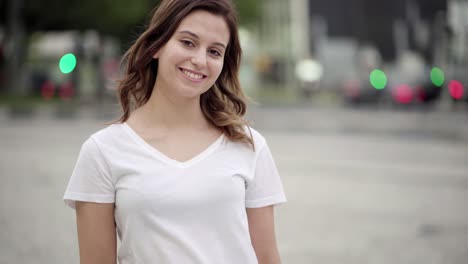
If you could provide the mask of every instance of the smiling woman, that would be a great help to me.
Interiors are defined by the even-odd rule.
[[[148,102],[155,87],[157,77],[160,73],[159,60],[153,58],[161,48],[162,49],[179,35],[184,35],[188,38],[179,40],[188,47],[196,46],[202,36],[206,42],[210,38],[216,39],[215,47],[225,46],[225,50],[220,50],[222,70],[211,88],[200,96],[201,109],[207,119],[221,129],[231,139],[252,144],[251,139],[245,133],[243,128],[246,124],[242,117],[246,114],[246,98],[239,84],[238,74],[241,57],[241,50],[238,33],[237,18],[233,4],[229,1],[162,1],[161,5],[155,11],[149,26],[146,31],[142,34],[124,56],[124,60],[127,65],[127,72],[119,87],[119,96],[124,112],[119,121],[124,122],[128,119],[132,110],[144,105]],[[191,13],[200,10],[210,13],[211,23],[200,21],[198,32],[193,32],[186,27],[192,24],[185,21]],[[214,35],[220,32],[229,37],[225,40]],[[215,28],[215,32],[205,29],[206,24],[211,28]],[[195,62],[202,57],[198,56],[191,60]],[[216,55],[215,48],[209,52]],[[180,24],[184,21],[185,27]],[[200,19],[199,15],[194,19]]]
[[[148,27],[124,56],[126,71],[119,87],[119,96],[123,112],[119,120],[92,135],[84,142],[64,196],[65,203],[76,210],[81,263],[162,263],[280,264],[274,229],[274,205],[286,202],[281,180],[266,140],[259,132],[248,126],[243,117],[246,111],[246,101],[237,77],[241,56],[235,11],[230,0],[164,0],[155,11]],[[117,236],[121,242],[117,251]]]

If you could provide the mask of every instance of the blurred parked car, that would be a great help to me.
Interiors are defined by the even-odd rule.
[[[437,101],[440,97],[442,90],[442,82],[440,85],[436,85],[431,78],[431,71],[435,68],[426,64],[422,58],[416,53],[412,52],[408,52],[401,57],[397,62],[389,71],[389,83],[387,87],[389,98],[394,106],[405,105],[431,104]]]

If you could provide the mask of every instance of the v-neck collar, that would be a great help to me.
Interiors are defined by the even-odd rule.
[[[171,165],[182,168],[186,168],[191,166],[195,164],[204,159],[214,152],[224,139],[224,133],[222,134],[204,150],[198,154],[186,161],[179,161],[171,158],[151,145],[147,142],[139,135],[125,122],[122,122],[122,127],[132,139],[133,139],[141,146],[146,149],[150,152],[159,160]]]

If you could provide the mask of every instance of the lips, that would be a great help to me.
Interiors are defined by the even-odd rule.
[[[194,71],[182,68],[179,68],[182,73],[188,78],[194,81],[200,81],[205,78],[207,77],[207,76],[201,73]]]

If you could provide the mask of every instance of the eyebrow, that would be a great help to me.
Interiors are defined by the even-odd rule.
[[[177,32],[180,34],[185,34],[183,33],[190,35],[195,38],[198,39],[199,39],[198,35],[197,35],[194,33],[190,31],[184,30],[185,31],[181,31]],[[214,42],[216,43],[213,43],[213,45],[216,45],[221,47],[225,49],[226,49],[226,46],[223,44],[218,42]]]

